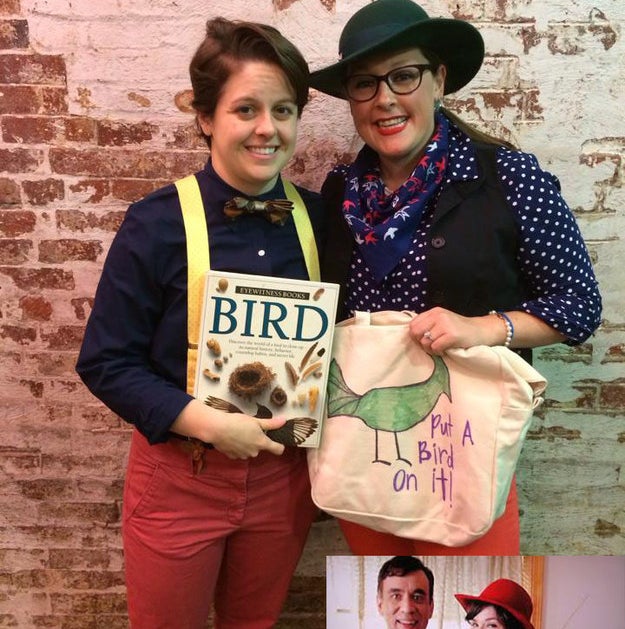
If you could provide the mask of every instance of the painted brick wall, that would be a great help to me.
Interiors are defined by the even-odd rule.
[[[206,158],[188,110],[187,64],[210,14],[273,23],[299,45],[314,69],[333,60],[341,26],[365,0],[214,0],[120,0],[108,3],[85,0],[0,0],[0,627],[116,628],[126,626],[119,528],[121,494],[129,428],[88,394],[72,369],[104,256],[128,203],[164,183],[199,168]],[[624,554],[625,550],[625,313],[623,306],[625,117],[622,109],[625,90],[625,5],[619,0],[423,0],[430,14],[468,18],[483,31],[488,54],[483,70],[470,87],[447,102],[468,117],[537,154],[543,166],[560,176],[566,199],[577,214],[595,263],[604,299],[604,321],[598,333],[580,348],[550,347],[539,352],[537,365],[551,381],[546,402],[534,422],[519,470],[524,554]],[[299,149],[289,171],[295,180],[317,188],[329,166],[358,148],[346,107],[315,93],[302,121]],[[282,626],[323,627],[323,565],[325,554],[345,552],[334,523],[317,522],[299,570]]]

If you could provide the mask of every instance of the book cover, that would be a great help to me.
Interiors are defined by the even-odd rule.
[[[213,407],[229,412],[242,412],[256,417],[269,418],[276,416],[287,418],[286,424],[281,428],[266,432],[269,437],[286,445],[318,447],[326,403],[326,390],[339,288],[337,284],[215,271],[207,272],[198,351],[198,364],[195,383],[195,397]]]

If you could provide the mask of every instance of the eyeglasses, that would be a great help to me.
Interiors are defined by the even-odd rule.
[[[436,68],[431,64],[416,64],[396,68],[383,75],[363,74],[355,74],[347,77],[344,84],[348,98],[357,102],[365,102],[374,98],[378,92],[381,80],[385,82],[394,94],[405,95],[413,92],[421,85],[424,70],[429,70],[433,72]]]

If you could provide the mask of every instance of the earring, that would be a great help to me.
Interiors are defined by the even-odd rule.
[[[442,101],[440,98],[436,98],[434,102],[434,111],[437,112],[441,109],[442,105]]]

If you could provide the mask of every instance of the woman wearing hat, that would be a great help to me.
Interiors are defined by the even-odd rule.
[[[514,581],[506,579],[498,579],[487,586],[478,597],[464,594],[456,594],[455,596],[466,612],[465,620],[475,629],[534,629],[531,619],[533,604],[531,598],[524,588]]]
[[[322,266],[325,280],[342,284],[343,317],[356,311],[409,310],[418,313],[410,325],[413,340],[437,355],[450,348],[505,344],[531,360],[531,348],[559,342],[579,345],[600,325],[601,301],[589,256],[575,219],[560,194],[559,180],[540,168],[535,157],[469,126],[442,105],[443,97],[467,85],[481,67],[485,47],[480,33],[469,23],[454,19],[430,18],[420,6],[408,0],[376,0],[356,12],[344,27],[339,44],[339,61],[310,75],[313,88],[348,101],[355,126],[365,144],[352,164],[336,166],[328,175],[321,191],[330,210],[329,237]],[[520,551],[517,494],[513,483],[505,512],[484,537],[461,549],[400,539],[347,522],[340,522],[352,552],[361,554],[516,554]]]

